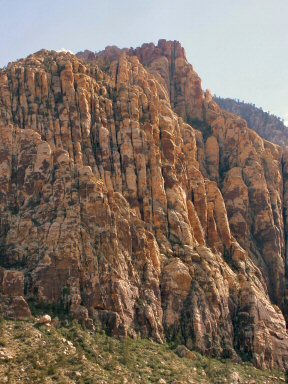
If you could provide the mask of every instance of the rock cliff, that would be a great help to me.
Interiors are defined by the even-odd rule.
[[[248,127],[244,120],[221,109],[214,101],[210,93],[202,91],[200,78],[187,61],[184,50],[178,42],[160,40],[158,45],[146,44],[139,48],[122,50],[116,47],[109,47],[98,53],[87,51],[75,55],[43,50],[0,70],[0,208],[1,216],[0,239],[0,297],[3,315],[16,318],[29,316],[31,304],[63,308],[89,328],[99,321],[109,334],[150,337],[158,341],[171,340],[211,356],[250,360],[259,367],[288,369],[288,341],[285,318],[288,314],[286,297],[287,177],[287,155],[281,147],[264,140]]]
[[[213,97],[214,99],[219,106],[229,112],[236,114],[240,116],[247,121],[249,127],[256,131],[261,137],[274,143],[283,146],[287,146],[288,142],[288,128],[280,118],[267,112],[265,112],[260,108],[255,107],[255,105],[228,98]]]

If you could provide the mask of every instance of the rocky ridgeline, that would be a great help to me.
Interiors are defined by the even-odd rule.
[[[288,146],[288,128],[280,118],[276,116],[264,111],[260,108],[255,107],[255,105],[239,101],[233,99],[227,98],[214,97],[214,99],[219,106],[227,111],[240,116],[247,121],[248,126],[259,134],[263,138],[281,146]]]
[[[91,329],[99,321],[109,334],[149,337],[157,341],[172,340],[210,356],[249,360],[259,367],[288,369],[288,341],[285,319],[287,315],[285,264],[286,254],[287,156],[283,148],[264,140],[248,128],[244,120],[221,109],[213,100],[209,92],[203,93],[200,79],[186,59],[184,50],[179,43],[160,40],[158,45],[144,44],[141,48],[121,50],[111,46],[97,54],[87,51],[75,55],[44,50],[11,64],[0,72],[0,208],[1,216],[0,239],[0,291],[2,311],[7,317],[24,318],[30,315],[29,303],[64,307],[74,317]]]

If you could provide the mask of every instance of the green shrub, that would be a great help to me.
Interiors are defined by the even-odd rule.
[[[123,365],[127,365],[130,361],[131,359],[130,346],[130,339],[127,337],[123,337],[125,338],[121,339],[120,350],[121,358],[120,356],[120,361]]]

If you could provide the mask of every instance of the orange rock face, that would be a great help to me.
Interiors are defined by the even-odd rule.
[[[288,368],[288,339],[286,331],[285,254],[286,175],[282,148],[263,140],[247,127],[243,120],[220,109],[208,92],[202,92],[200,79],[186,59],[184,50],[179,43],[160,40],[157,46],[146,44],[140,48],[121,50],[113,46],[97,54],[87,51],[76,56],[66,53],[41,51],[9,66],[0,72],[0,198],[1,222],[0,235],[2,276],[14,272],[15,289],[0,277],[0,292],[8,300],[16,293],[27,303],[31,300],[39,305],[61,305],[80,321],[93,328],[93,321],[100,321],[107,332],[120,335],[151,337],[158,341],[170,339],[212,356],[249,359],[258,366]]]
[[[256,132],[263,138],[276,144],[283,146],[287,146],[288,140],[288,127],[284,124],[283,120],[276,116],[264,111],[260,108],[255,107],[255,105],[242,102],[238,100],[226,99],[215,97],[214,99],[220,107],[232,113],[236,114],[240,116],[247,121],[249,127],[253,129]]]

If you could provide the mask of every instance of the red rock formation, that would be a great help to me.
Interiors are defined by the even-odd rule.
[[[264,111],[260,108],[255,107],[255,105],[227,98],[214,97],[214,99],[219,106],[227,111],[240,116],[247,121],[248,126],[256,132],[265,139],[282,146],[287,146],[288,142],[288,127],[284,124],[283,120],[276,116]]]
[[[24,297],[24,275],[22,272],[13,270],[6,270],[0,267],[0,312],[6,317],[14,319],[26,319],[31,317],[31,312],[27,303]]]
[[[287,201],[283,188],[284,176],[282,171],[283,153],[280,147],[264,141],[246,126],[243,120],[220,109],[209,94],[202,92],[200,79],[186,59],[184,50],[179,43],[160,40],[158,46],[146,44],[140,48],[121,50],[112,46],[97,55],[86,51],[78,55],[41,51],[9,66],[0,72],[0,154],[1,266],[7,270],[17,270],[25,275],[25,298],[40,304],[61,305],[69,310],[71,314],[92,328],[97,319],[110,333],[149,336],[159,341],[168,338],[212,356],[251,359],[257,366],[288,368],[288,340],[283,312],[285,308],[285,230],[283,220],[283,209]]]

